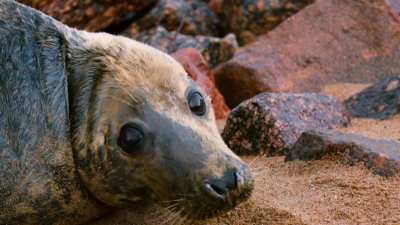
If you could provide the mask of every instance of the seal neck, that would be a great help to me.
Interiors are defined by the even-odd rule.
[[[96,101],[98,88],[97,87],[103,77],[105,65],[101,59],[104,53],[101,48],[95,49],[90,46],[90,42],[85,36],[86,32],[73,30],[72,31],[67,38],[68,45],[66,51],[67,52],[65,61],[67,73],[68,86],[69,108],[70,126],[74,149],[76,149],[77,144],[80,149],[86,149],[89,143],[86,140],[89,136],[90,127],[88,127],[92,120],[90,109],[91,104]]]

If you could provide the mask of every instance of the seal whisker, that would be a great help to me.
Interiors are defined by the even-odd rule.
[[[138,102],[128,91],[117,82],[115,83],[128,94],[137,104]]]
[[[263,155],[260,157],[261,156],[256,156],[251,162],[248,166],[249,166],[252,171],[253,168],[251,166],[255,161],[262,158],[266,156],[265,154]]]
[[[173,212],[173,209],[165,209],[168,211],[166,213],[159,217],[162,218],[167,217],[167,220],[170,214],[174,214],[176,212]]]
[[[176,224],[178,220],[179,221],[183,219],[183,217],[181,217],[181,213],[184,209],[183,207],[178,213],[177,211],[177,215],[176,213],[175,220],[174,218],[171,222],[172,224]]]
[[[259,157],[260,156],[256,156],[250,163],[248,166],[251,168],[251,166]]]
[[[258,172],[263,169],[267,170],[269,167],[257,167],[259,168],[254,168],[254,171],[252,168],[252,172]]]
[[[178,225],[180,225],[184,224],[187,220],[187,215],[183,216],[185,217],[181,217],[179,222]]]
[[[258,171],[253,173],[254,176],[256,176],[264,174],[264,172],[268,171],[266,170],[261,170],[263,171]]]
[[[180,214],[183,210],[184,208],[180,210],[181,211],[175,212],[171,211],[172,216],[168,218],[163,222],[160,224],[165,224],[171,221],[180,215]]]
[[[116,98],[112,96],[111,97],[111,98],[118,100],[132,107],[132,108],[136,108],[131,104],[118,98]]]
[[[186,197],[195,197],[195,195],[181,194],[176,194],[179,195]]]
[[[174,204],[170,206],[166,207],[166,209],[170,209],[178,205],[180,203],[175,203],[177,204]]]
[[[200,212],[199,210],[197,213],[198,214],[194,214],[190,215],[190,224],[193,224],[196,220],[197,219]]]
[[[183,200],[183,198],[180,198],[180,199],[165,201],[159,201],[159,203],[163,203],[172,202],[178,202]]]

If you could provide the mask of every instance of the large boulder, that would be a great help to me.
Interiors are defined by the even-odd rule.
[[[245,45],[255,40],[255,36],[266,34],[266,33],[274,28],[289,17],[316,0],[281,0],[279,1],[273,0],[212,0],[209,4],[211,9],[215,11],[218,16],[220,16],[224,24],[224,32],[227,33],[232,32],[237,35],[240,45]]]
[[[158,0],[148,0],[144,1],[138,0],[84,0],[80,1],[78,0],[16,0],[19,2],[39,10],[69,26],[88,31],[101,31],[113,26],[117,26],[126,21],[132,20],[139,15],[149,10],[160,1]]]
[[[346,1],[328,0],[320,0],[308,6],[282,23],[276,28],[260,38],[257,42],[245,47],[242,51],[229,61],[218,67],[215,72],[216,86],[225,97],[228,107],[233,108],[243,101],[263,92],[286,92],[291,93],[312,92],[319,93],[322,86],[338,82],[345,83],[374,83],[380,79],[400,71],[400,28],[400,18],[384,0],[373,1],[369,0]]]
[[[204,89],[208,96],[210,96],[212,105],[216,119],[222,119],[227,118],[230,111],[226,105],[223,97],[215,87],[215,83],[213,73],[200,53],[196,50],[192,48],[183,48],[170,55],[181,64],[192,79],[195,81]]]
[[[218,37],[222,34],[219,25],[219,19],[211,9],[209,8],[207,3],[200,0],[160,0],[160,2],[149,12],[130,26],[127,30],[129,32],[134,32],[139,28],[139,32],[154,28],[160,25],[164,27],[169,31],[176,31],[182,22],[180,33],[193,36],[197,35],[212,36]]]
[[[400,74],[395,74],[379,81],[373,85],[368,87],[344,101],[345,106],[352,117],[364,118],[385,119],[389,119],[400,112]]]
[[[193,48],[201,52],[207,63],[211,68],[213,68],[221,63],[225,62],[232,58],[238,45],[234,34],[229,34],[223,38],[219,38],[207,36],[190,36],[168,31],[163,26],[156,26],[158,27],[138,33],[124,33],[123,35],[133,38],[138,41],[145,43],[167,53],[171,53],[184,48]]]
[[[344,155],[348,154],[350,162],[364,162],[366,167],[369,169],[374,169],[374,173],[383,176],[392,176],[396,174],[400,171],[400,143],[391,141],[371,139],[360,135],[348,134],[330,130],[317,129],[304,132],[290,149],[290,153],[286,156],[285,161],[286,162],[298,159],[305,161],[309,161],[315,159],[321,159],[328,156],[337,155]]]
[[[350,118],[347,113],[341,102],[331,96],[324,95],[310,94],[263,93],[245,101],[231,111],[222,134],[223,139],[230,149],[239,155],[247,155],[254,154],[272,156],[278,156],[285,155],[303,132],[309,129],[321,128],[330,129],[342,128],[350,125]]]

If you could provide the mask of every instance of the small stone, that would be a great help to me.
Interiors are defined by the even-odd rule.
[[[392,118],[392,117],[400,112],[397,105],[400,100],[400,74],[396,74],[382,79],[373,85],[366,88],[343,102],[351,117],[362,118],[387,119]]]
[[[194,81],[195,81],[204,89],[208,96],[210,96],[212,105],[216,119],[222,119],[227,118],[230,111],[226,105],[223,97],[215,87],[213,73],[202,56],[197,50],[190,48],[183,48],[171,54],[172,57],[180,63],[181,63],[185,70]]]
[[[86,15],[90,18],[94,16],[95,14],[95,10],[94,12],[93,8],[88,8],[86,11]]]
[[[60,0],[56,1],[44,0],[17,0],[18,2],[34,8],[54,18],[71,27],[92,32],[103,31],[108,28],[117,26],[123,23],[128,15],[134,13],[140,14],[151,8],[157,4],[159,0],[148,0],[144,1],[140,0],[126,0],[128,1],[118,0],[113,1],[105,0],[87,0],[83,1],[75,0]]]
[[[231,150],[240,155],[259,154],[257,155],[278,156],[285,155],[303,132],[309,129],[319,128],[332,129],[346,127],[350,126],[350,119],[346,110],[338,100],[330,96],[313,94],[309,93],[301,94],[271,93],[263,93],[243,102],[231,111],[222,134],[223,139]]]
[[[320,129],[313,130],[309,130],[302,133],[298,140],[291,148],[289,154],[285,157],[285,162],[292,161],[297,159],[305,161],[316,160],[321,159],[326,156],[342,154],[341,155],[348,153],[351,163],[356,162],[363,162],[368,169],[373,169],[375,174],[383,176],[392,176],[396,174],[400,171],[400,143],[392,141],[381,140],[377,140],[358,135],[342,133],[337,131]]]
[[[158,26],[155,28],[140,32],[141,33],[135,32],[131,29],[126,30],[123,35],[157,48],[158,49],[164,52],[171,53],[184,48],[193,48],[201,52],[207,63],[212,68],[213,68],[222,63],[227,61],[232,58],[238,45],[234,34],[229,34],[223,38],[218,38],[207,36],[189,36],[178,33],[174,42],[172,42],[177,32],[168,32],[163,26]],[[134,26],[138,29],[138,25],[131,25]],[[138,34],[135,36],[130,36],[133,34]]]
[[[219,20],[213,11],[210,10],[207,3],[200,0],[160,0],[160,2],[148,13],[136,22],[142,30],[148,30],[161,25],[169,31],[176,31],[182,22],[184,23],[179,33],[193,36],[197,35],[214,36],[220,36]]]

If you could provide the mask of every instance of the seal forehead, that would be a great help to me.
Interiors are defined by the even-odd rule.
[[[110,77],[112,81],[124,87],[139,87],[143,90],[151,94],[160,89],[171,90],[183,94],[190,84],[189,78],[182,66],[171,57],[163,52],[147,45],[122,36],[116,36],[105,33],[91,33],[85,32],[85,40],[80,44],[88,49],[94,50],[99,49],[93,53],[98,54],[99,59],[105,64],[105,68],[114,76]]]

